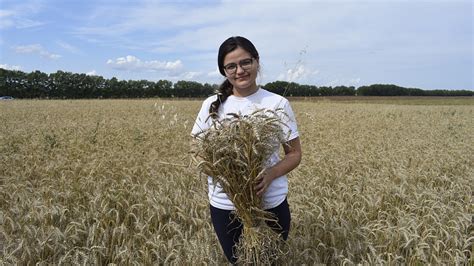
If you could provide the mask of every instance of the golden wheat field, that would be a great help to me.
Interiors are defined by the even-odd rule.
[[[0,264],[126,264],[209,265],[226,264],[225,259],[212,228],[208,207],[206,178],[198,173],[190,158],[190,132],[201,101],[148,99],[141,100],[21,100],[0,102]],[[288,265],[339,264],[473,264],[474,222],[473,182],[474,178],[474,100],[463,100],[463,104],[421,104],[320,101],[291,101],[298,121],[303,151],[302,163],[290,176],[289,204],[292,211],[292,227],[288,241],[289,253],[286,257]]]

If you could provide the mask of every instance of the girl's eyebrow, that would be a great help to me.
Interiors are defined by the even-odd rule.
[[[227,64],[224,65],[224,66],[232,64],[238,64],[242,62],[243,61],[248,60],[253,58],[251,57],[247,58],[245,58],[240,60],[237,62],[231,62]]]

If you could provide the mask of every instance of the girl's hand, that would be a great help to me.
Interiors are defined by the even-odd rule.
[[[266,169],[261,173],[257,179],[257,184],[255,187],[258,196],[262,196],[266,191],[273,180],[276,178],[287,174],[297,166],[298,166],[301,160],[302,154],[300,141],[298,136],[288,142],[283,146],[285,153],[284,158],[276,164],[271,167]]]
[[[275,177],[272,173],[271,168],[267,168],[261,173],[259,178],[257,179],[257,183],[259,183],[255,186],[255,190],[257,191],[257,196],[263,196],[269,186]]]

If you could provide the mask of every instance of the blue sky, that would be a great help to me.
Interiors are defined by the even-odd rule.
[[[28,72],[38,70],[49,73],[59,70],[124,79],[171,80],[191,80],[200,82],[220,83],[224,78],[217,72],[217,48],[228,37],[238,35],[248,37],[260,52],[261,72],[257,82],[263,84],[277,80],[284,80],[320,86],[335,86],[340,85],[359,86],[380,83],[427,89],[474,89],[473,50],[473,2],[469,0],[381,0],[285,1],[281,0],[233,1],[198,1],[52,0],[0,0],[0,67]]]

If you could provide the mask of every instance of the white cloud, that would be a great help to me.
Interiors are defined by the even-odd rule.
[[[57,54],[51,53],[46,50],[39,44],[30,44],[32,45],[15,46],[14,49],[16,53],[22,53],[29,54],[27,53],[37,54],[44,58],[53,59],[57,59],[61,57],[61,56]]]
[[[88,72],[87,71],[86,75],[93,76],[97,75],[97,74],[96,70],[93,70]]]
[[[44,22],[37,21],[25,18],[21,18],[23,19],[18,19],[15,21],[16,27],[16,28],[20,29],[36,27],[41,26],[45,24]]]
[[[8,17],[14,14],[14,12],[10,10],[0,10],[0,18],[3,18]]]
[[[46,24],[44,22],[40,21],[30,18],[32,16],[40,12],[43,8],[43,4],[39,1],[23,1],[14,4],[6,9],[0,10],[0,29],[14,28],[21,29],[36,27]]]
[[[318,69],[313,71],[305,68],[305,66],[301,65],[297,65],[295,68],[289,69],[284,73],[279,75],[277,79],[282,80],[290,82],[297,82],[306,81],[313,76],[317,75],[319,73]]]
[[[179,73],[183,67],[181,60],[171,61],[161,61],[155,60],[147,61],[143,61],[136,57],[131,55],[126,55],[128,56],[116,58],[115,61],[111,59],[107,60],[107,65],[111,66],[112,68],[120,70],[137,71],[165,71],[171,73]]]
[[[340,75],[331,75],[323,77],[321,79],[318,83],[319,86],[347,86],[354,86],[356,87],[362,85],[361,82],[362,79],[358,77],[353,77],[349,78],[345,77],[344,76],[339,74]]]
[[[348,84],[350,85],[355,85],[353,86],[358,85],[359,85],[361,80],[361,78],[352,78],[354,79],[349,79]]]
[[[72,53],[78,53],[81,51],[78,48],[66,42],[62,41],[57,41],[56,43],[61,47],[66,50]]]
[[[181,78],[187,80],[194,80],[199,79],[199,77],[203,74],[200,72],[195,72],[189,71],[191,72],[186,72],[181,75]]]
[[[21,68],[20,66],[16,65],[0,64],[0,68],[1,68],[9,70],[20,70]]]
[[[8,10],[0,10],[0,29],[3,29],[8,28],[14,26],[14,22],[11,18],[11,17],[13,14],[13,12]]]
[[[14,13],[13,11],[9,10],[0,10],[0,29],[8,28],[14,25],[12,18],[11,18]]]
[[[221,76],[221,74],[217,68],[216,70],[208,72],[207,75],[209,77],[214,77],[212,78],[219,77]]]

